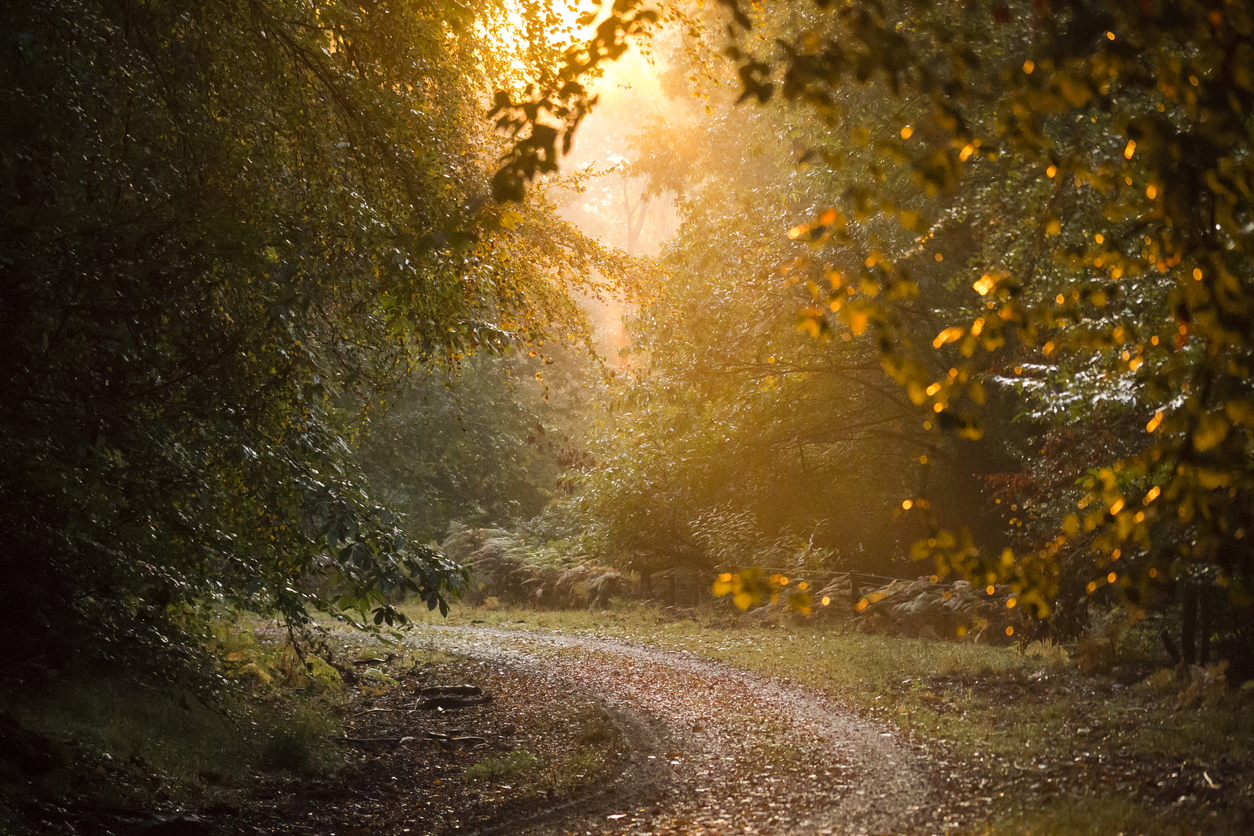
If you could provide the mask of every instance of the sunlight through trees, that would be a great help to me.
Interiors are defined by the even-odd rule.
[[[983,548],[920,501],[909,512],[932,530],[913,550],[942,570],[1014,587],[1022,603],[1047,616],[1079,579],[1082,596],[1108,595],[1141,605],[1198,585],[1221,588],[1241,612],[1249,607],[1250,457],[1250,109],[1254,102],[1254,56],[1249,9],[1230,2],[932,4],[924,3],[726,3],[717,10],[620,2],[584,50],[569,54],[558,83],[526,103],[498,100],[519,138],[497,179],[514,189],[555,163],[590,103],[581,80],[621,52],[621,44],[679,21],[693,55],[726,56],[739,102],[756,105],[779,138],[794,142],[797,183],[784,204],[764,210],[730,206],[743,177],[710,166],[696,171],[705,188],[684,217],[686,226],[718,206],[745,210],[765,239],[791,239],[799,251],[764,258],[810,298],[791,305],[801,329],[838,352],[849,337],[869,339],[883,367],[921,414],[909,423],[939,446],[983,437],[988,426],[1015,416],[1019,423],[999,447],[1020,464],[990,487],[1007,506],[1008,548]],[[547,115],[549,128],[528,132],[527,107]],[[728,87],[726,69],[713,71],[712,102]],[[686,144],[678,138],[661,146],[680,152]]]

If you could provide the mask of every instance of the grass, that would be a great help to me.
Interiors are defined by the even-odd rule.
[[[994,833],[1016,834],[1020,836],[1070,836],[1083,833],[1101,834],[1148,833],[1155,823],[1145,820],[1144,812],[1135,802],[1116,796],[1102,796],[1092,798],[1051,800],[1030,813],[1018,813],[1002,816]]]
[[[23,726],[67,747],[83,749],[105,765],[132,765],[155,775],[165,793],[176,798],[198,798],[232,786],[250,783],[252,774],[263,771],[285,771],[302,774],[334,770],[343,757],[333,739],[338,733],[338,722],[328,701],[296,696],[271,703],[243,701],[214,709],[187,695],[151,688],[120,679],[68,682],[46,698],[22,707],[16,714]]]
[[[70,791],[92,795],[103,805],[146,806],[154,798],[185,803],[231,801],[246,794],[262,773],[326,774],[343,764],[339,715],[342,699],[336,674],[310,669],[278,642],[259,640],[246,623],[213,625],[206,634],[206,643],[223,661],[225,672],[244,682],[244,687],[210,706],[187,691],[137,682],[133,679],[64,677],[8,708],[19,725],[50,742],[58,756],[55,768],[36,777],[28,792],[47,798],[60,798]],[[12,802],[19,802],[25,775],[0,775],[0,831]]]
[[[540,761],[535,755],[523,750],[516,750],[503,755],[488,757],[468,767],[466,771],[466,777],[471,780],[482,781],[516,780],[521,777],[535,775],[539,770]]]
[[[589,708],[574,718],[578,732],[576,744],[570,753],[550,768],[550,782],[555,786],[575,785],[608,769],[614,762],[621,744],[620,733],[607,716],[598,709]]]
[[[989,832],[1010,834],[1131,833],[1235,832],[1254,810],[1243,775],[1254,759],[1254,717],[1249,692],[1228,694],[1214,706],[1177,709],[1174,678],[1158,676],[1158,688],[1144,683],[1145,657],[1130,676],[1116,677],[1109,666],[1092,675],[1081,674],[1077,661],[1065,662],[1060,654],[1028,657],[1013,648],[864,635],[838,623],[747,627],[718,609],[698,610],[682,620],[649,605],[619,604],[607,612],[455,608],[447,621],[523,629],[545,629],[637,641],[665,649],[688,651],[735,666],[823,690],[860,711],[896,725],[915,739],[939,741],[952,761],[977,764],[1005,787],[1006,798],[994,806]],[[1117,785],[1089,785],[1088,762],[1098,771],[1115,762],[1124,772],[1152,783],[1170,764],[1205,764],[1241,798],[1204,811],[1205,821],[1190,822],[1194,808],[1176,806],[1168,812],[1125,799]],[[1038,774],[1056,777],[1055,782],[1037,780]]]
[[[946,759],[992,781],[996,789],[978,792],[1000,797],[989,812],[989,834],[1140,833],[1241,832],[1254,818],[1248,775],[1254,773],[1254,692],[1231,694],[1202,707],[1176,708],[1177,683],[1167,670],[1144,681],[1144,666],[1123,677],[1105,668],[1090,676],[1062,655],[1026,656],[1015,649],[864,635],[839,622],[749,628],[729,612],[710,607],[683,616],[650,606],[618,603],[607,612],[455,608],[447,621],[526,630],[541,629],[629,640],[694,654],[825,691],[864,714],[895,724],[909,737],[939,743]],[[213,709],[183,692],[147,688],[119,679],[66,682],[13,711],[21,724],[59,744],[58,769],[43,778],[37,790],[54,799],[86,776],[66,771],[70,762],[107,777],[105,803],[141,805],[153,796],[197,803],[231,799],[247,791],[261,773],[316,774],[336,770],[341,764],[338,676],[311,674],[282,649],[247,632],[226,629],[218,637],[218,651],[240,677],[250,676],[255,697]],[[564,740],[563,744],[494,754],[469,767],[467,779],[512,783],[527,794],[578,787],[613,764],[619,744],[616,730],[601,713],[585,707],[563,716],[529,718],[539,740]],[[1193,792],[1201,769],[1222,788],[1203,807],[1175,804],[1179,796]],[[346,658],[377,651],[375,640],[342,634],[337,652]],[[1151,806],[1129,799],[1127,781],[1161,788]],[[431,654],[397,647],[403,667],[442,661]],[[445,623],[416,607],[408,614],[418,622]],[[798,750],[763,753],[784,762],[803,756]]]
[[[520,747],[509,752],[488,755],[470,766],[464,775],[468,780],[511,784],[513,790],[525,797],[541,793],[562,795],[582,788],[617,762],[621,746],[620,733],[603,711],[594,703],[565,694],[566,713],[551,711],[552,701],[540,699],[536,705],[519,706],[519,731],[515,741]],[[394,668],[454,666],[466,660],[443,651],[402,644],[387,645],[387,651],[397,654]],[[324,624],[335,637],[341,656],[379,655],[383,648],[379,639],[356,634],[329,620]],[[421,605],[407,609],[412,620],[439,624],[447,622]]]

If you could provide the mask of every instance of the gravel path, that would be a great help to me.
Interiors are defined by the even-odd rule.
[[[926,754],[888,729],[864,720],[825,696],[681,653],[666,652],[616,641],[556,634],[471,628],[433,627],[414,634],[413,644],[524,667],[564,688],[596,696],[631,745],[626,768],[616,782],[528,822],[508,822],[495,833],[787,834],[943,833],[944,803],[927,767]]]

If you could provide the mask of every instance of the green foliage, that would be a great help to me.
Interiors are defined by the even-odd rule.
[[[1106,464],[1085,487],[1073,518],[1051,512],[1056,536],[1009,562],[969,550],[941,555],[942,565],[981,576],[1010,578],[1045,611],[1061,548],[1088,550],[1098,574],[1088,591],[1110,582],[1140,600],[1182,572],[1175,560],[1217,565],[1239,599],[1251,569],[1245,547],[1249,440],[1245,432],[1251,339],[1248,321],[1249,233],[1241,222],[1250,198],[1232,185],[1249,177],[1250,27],[1248,11],[1229,4],[1076,4],[999,18],[936,11],[905,18],[906,9],[849,6],[834,14],[812,44],[791,44],[780,63],[784,96],[825,111],[838,89],[870,82],[927,102],[912,123],[877,139],[910,170],[924,202],[905,203],[872,183],[862,209],[892,215],[924,248],[945,226],[942,205],[974,228],[978,249],[960,264],[976,291],[971,324],[946,327],[933,339],[933,348],[956,347],[957,379],[935,380],[912,354],[910,340],[892,309],[870,302],[861,308],[876,328],[887,368],[915,398],[943,415],[982,397],[982,382],[961,372],[978,353],[1011,345],[1017,357],[1040,363],[1038,398],[1052,409],[1068,402],[1082,409],[1111,403],[1149,434],[1105,451]],[[875,282],[888,298],[918,287],[914,255],[880,246],[868,256],[861,280]],[[856,245],[838,221],[821,235]],[[742,69],[757,60],[741,54]]]
[[[410,545],[395,517],[366,494],[349,452],[354,425],[411,366],[550,335],[575,343],[586,328],[568,287],[594,292],[586,269],[602,255],[537,201],[507,212],[489,203],[488,164],[496,144],[481,125],[483,91],[514,72],[479,30],[500,8],[379,3],[210,1],[186,3],[70,1],[24,3],[5,20],[0,105],[7,115],[0,139],[3,256],[0,260],[0,383],[7,395],[0,417],[0,522],[9,540],[0,562],[9,592],[0,631],[16,665],[75,654],[106,662],[145,660],[159,672],[189,647],[180,627],[191,605],[223,598],[300,623],[311,605],[391,625],[399,616],[383,595],[410,592],[439,609],[462,575],[434,551]],[[556,47],[538,31],[530,34],[531,65],[554,61]],[[622,276],[614,263],[601,262],[603,276]]]
[[[448,537],[441,543],[441,549],[468,569],[470,573],[467,591],[461,598],[471,604],[495,606],[504,603],[550,608],[580,608],[592,605],[607,606],[611,597],[627,593],[629,584],[624,576],[580,552],[578,538],[541,541],[538,532],[545,521],[540,519],[518,531],[467,528],[458,523],[450,524]]]
[[[521,97],[504,90],[497,91],[489,117],[495,117],[498,130],[509,135],[512,141],[492,182],[493,197],[501,201],[523,201],[526,183],[542,175],[556,172],[560,146],[562,155],[570,151],[575,129],[590,110],[593,101],[582,81],[596,73],[601,64],[621,57],[627,51],[629,39],[651,31],[658,18],[657,11],[642,4],[619,2],[614,7],[614,12],[603,19],[588,42],[570,46],[557,73],[548,75],[548,90],[531,85]],[[585,10],[578,18],[579,25],[589,25],[598,17],[596,10]]]
[[[798,149],[824,136],[824,127],[779,107],[731,109],[734,72],[708,57],[672,67],[662,86],[676,99],[663,108],[670,116],[636,136],[628,172],[643,178],[645,194],[673,193],[683,225],[657,259],[667,278],[656,298],[627,317],[632,367],[606,391],[600,434],[588,443],[597,465],[585,468],[575,503],[588,525],[588,550],[645,573],[677,564],[709,569],[756,565],[792,571],[795,561],[813,558],[876,571],[902,571],[892,563],[925,528],[902,514],[902,500],[916,496],[928,480],[943,488],[977,456],[918,424],[911,403],[883,379],[878,348],[853,338],[862,330],[818,328],[812,316],[828,271],[805,262],[811,236],[797,233],[797,224],[858,182],[856,164],[841,172],[816,165],[797,167]],[[946,520],[974,507],[979,498],[970,484],[937,500],[938,511]],[[868,154],[864,148],[843,145],[840,151],[859,160]],[[919,307],[920,332],[931,328],[932,313]],[[849,260],[849,254],[829,246],[824,255]]]
[[[250,693],[263,696],[273,695],[283,689],[299,689],[313,694],[334,693],[344,686],[339,671],[317,654],[327,650],[325,636],[293,631],[281,645],[260,640],[252,626],[244,619],[237,618],[229,621],[214,621],[200,630],[198,637],[201,645],[213,658],[226,679],[244,684]]]
[[[321,711],[300,702],[296,702],[268,720],[269,729],[258,757],[259,766],[270,771],[284,771],[296,774],[318,773],[342,759],[342,752],[332,737],[333,732],[338,731],[338,724]]]
[[[583,392],[579,365],[587,356],[561,351],[550,357],[473,356],[461,361],[452,375],[433,370],[396,392],[392,404],[365,425],[359,455],[374,494],[390,507],[405,512],[404,524],[410,537],[423,542],[442,539],[453,520],[472,526],[516,526],[539,515],[560,491],[561,471],[581,456],[570,435],[577,430]]]

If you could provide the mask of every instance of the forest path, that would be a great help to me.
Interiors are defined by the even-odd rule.
[[[618,641],[561,634],[464,627],[428,627],[416,632],[410,641],[416,645],[522,667],[562,688],[596,697],[625,736],[629,751],[620,777],[600,789],[550,810],[533,821],[504,823],[493,832],[526,833],[793,834],[941,833],[945,804],[932,779],[925,753],[886,728],[864,719],[818,692],[780,683],[685,653],[670,652]]]

